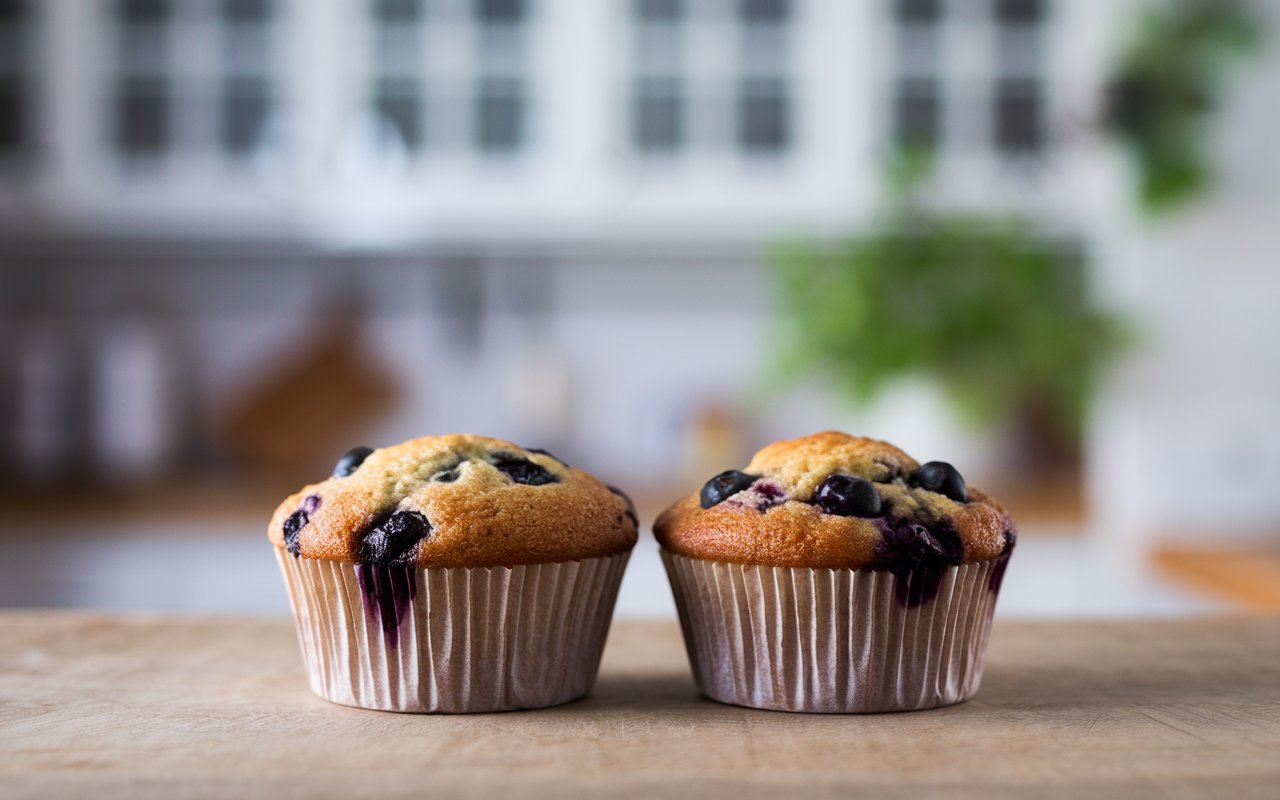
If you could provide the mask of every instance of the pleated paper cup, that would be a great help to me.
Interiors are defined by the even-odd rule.
[[[933,573],[897,574],[886,570],[790,568],[724,563],[676,555],[663,549],[662,556],[671,583],[695,680],[703,694],[719,702],[772,710],[831,713],[862,713],[924,709],[957,703],[972,697],[979,688],[995,602],[1007,557],[935,569]]]
[[[380,710],[426,713],[482,712],[548,707],[583,697],[594,683],[628,553],[592,559],[511,567],[423,569],[409,566],[377,566],[295,557],[277,547],[277,556],[289,594],[310,686],[321,697],[340,704]]]

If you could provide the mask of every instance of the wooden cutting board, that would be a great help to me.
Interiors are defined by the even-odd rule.
[[[1002,797],[1280,797],[1280,617],[1167,622],[996,623],[983,690],[967,704],[933,711],[871,716],[821,716],[766,712],[714,704],[695,693],[675,622],[618,622],[614,626],[597,687],[588,699],[551,710],[468,716],[416,716],[364,711],[327,704],[307,690],[291,623],[281,620],[127,617],[55,612],[0,613],[0,798],[127,797],[501,796],[505,798],[684,795],[731,798],[831,795]]]

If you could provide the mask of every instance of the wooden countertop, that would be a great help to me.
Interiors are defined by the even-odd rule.
[[[103,616],[85,613],[0,613],[0,797],[249,797],[498,795],[506,798],[686,794],[725,797],[866,793],[918,797],[942,792],[961,797],[1028,796],[1112,797],[1159,796],[1275,797],[1280,781],[1280,616],[1167,622],[996,623],[984,688],[967,704],[933,711],[860,717],[787,714],[717,705],[695,694],[675,622],[615,622],[596,691],[586,700],[544,711],[448,717],[399,715],[331,706],[308,691],[291,623],[281,620]]]

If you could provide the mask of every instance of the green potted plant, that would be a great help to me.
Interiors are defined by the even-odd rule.
[[[1135,165],[1139,206],[1150,213],[1160,213],[1184,206],[1205,191],[1212,183],[1212,168],[1207,145],[1209,125],[1233,67],[1260,48],[1261,27],[1248,7],[1236,0],[1191,0],[1147,8],[1122,52],[1107,86],[1103,129],[1123,146]]]
[[[779,330],[774,377],[787,384],[817,376],[847,399],[866,404],[896,380],[925,375],[940,386],[965,418],[979,424],[1011,423],[1019,433],[1024,457],[1035,466],[1074,460],[1088,407],[1101,372],[1126,341],[1124,321],[1089,302],[1085,250],[1077,243],[1046,234],[1030,222],[1014,218],[929,213],[914,200],[918,177],[895,194],[888,213],[863,233],[832,244],[790,243],[777,247],[771,262],[779,300]]]

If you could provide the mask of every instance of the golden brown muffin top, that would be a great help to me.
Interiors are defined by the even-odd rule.
[[[653,529],[660,545],[680,555],[726,562],[792,567],[835,568],[938,566],[993,559],[1010,552],[1016,538],[1014,523],[1003,507],[980,491],[965,486],[957,470],[940,461],[922,465],[889,443],[829,430],[798,439],[775,442],[760,450],[743,471],[732,470],[712,478],[702,490],[676,502],[660,515]]]
[[[630,549],[637,540],[637,523],[631,501],[620,491],[540,450],[526,449],[506,441],[471,435],[446,435],[414,439],[398,445],[372,450],[357,447],[340,461],[333,477],[292,494],[276,509],[268,528],[270,542],[298,556],[356,563],[411,564],[420,567],[488,567],[566,561],[617,554]]]

